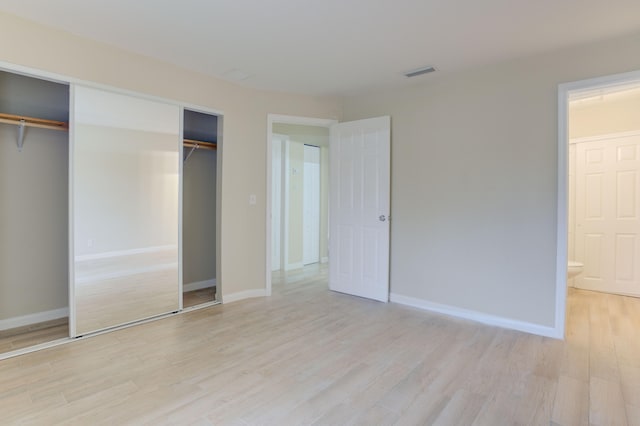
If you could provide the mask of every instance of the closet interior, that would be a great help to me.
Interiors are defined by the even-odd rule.
[[[185,109],[183,119],[183,198],[182,211],[183,235],[182,240],[183,254],[182,258],[183,298],[183,309],[199,305],[215,303],[217,299],[216,262],[217,240],[218,177],[218,119],[216,115]]]
[[[69,313],[68,284],[69,269],[68,238],[69,94],[69,85],[0,70],[0,354],[69,337],[68,317]]]
[[[176,313],[185,308],[204,307],[218,302],[220,180],[221,116],[183,108],[176,103],[82,84],[55,81],[0,69],[0,358],[56,343],[149,319]]]

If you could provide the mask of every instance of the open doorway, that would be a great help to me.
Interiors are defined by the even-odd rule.
[[[585,311],[584,303],[598,303],[604,297],[610,302],[611,297],[640,296],[640,264],[637,255],[640,251],[640,73],[636,72],[565,84],[559,87],[559,160],[557,314],[557,323],[564,332],[564,319],[576,322],[573,316]]]
[[[268,221],[267,226],[267,293],[270,294],[272,281],[287,274],[317,275],[327,271],[328,256],[329,150],[329,127],[336,121],[299,117],[269,115],[268,154],[267,212]]]
[[[219,137],[222,117],[217,114],[184,108],[183,113],[183,150],[182,225],[182,309],[208,306],[219,302],[220,284],[217,278],[219,276],[220,200],[221,138]]]

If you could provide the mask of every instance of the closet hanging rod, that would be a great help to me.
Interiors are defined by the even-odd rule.
[[[16,115],[4,113],[0,113],[0,123],[18,125],[18,136],[17,143],[18,151],[22,152],[24,143],[25,127],[33,127],[65,131],[68,131],[68,123],[59,121],[42,119],[38,118]]]
[[[199,149],[214,150],[218,149],[217,148],[217,143],[207,142],[190,139],[184,139],[184,146],[191,147],[195,147]]]
[[[23,125],[27,127],[35,127],[39,128],[59,130],[64,131],[68,130],[68,123],[66,122],[51,120],[37,118],[25,116],[22,116],[4,113],[0,113],[0,123],[12,124],[17,125]]]

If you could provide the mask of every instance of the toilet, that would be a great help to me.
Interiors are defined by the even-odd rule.
[[[584,265],[580,262],[569,260],[568,263],[568,270],[567,275],[568,275],[567,279],[571,279],[580,274],[583,270]]]

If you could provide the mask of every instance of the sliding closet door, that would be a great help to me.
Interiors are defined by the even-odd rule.
[[[76,85],[73,89],[71,141],[72,220],[71,315],[71,335],[76,336],[179,310],[178,239],[179,220],[180,112],[178,106]]]

